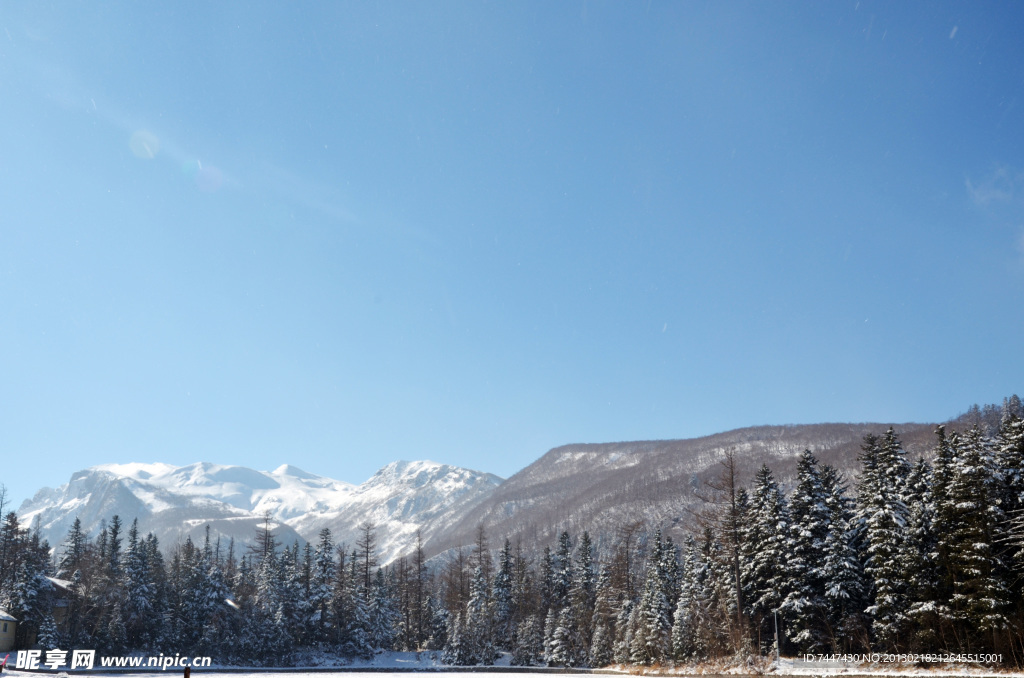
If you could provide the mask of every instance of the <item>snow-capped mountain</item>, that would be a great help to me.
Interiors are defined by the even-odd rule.
[[[288,523],[303,535],[312,540],[323,527],[329,527],[337,542],[345,541],[352,547],[362,524],[368,521],[376,525],[377,548],[384,560],[409,552],[416,542],[416,531],[420,530],[423,543],[427,544],[435,534],[453,522],[472,515],[474,507],[489,496],[503,481],[495,475],[427,461],[399,461],[386,465],[367,481],[354,488],[343,506],[331,511],[310,512]]]
[[[376,527],[379,561],[388,562],[415,543],[415,531],[420,528],[425,542],[440,522],[450,522],[486,496],[503,481],[497,476],[427,461],[390,463],[360,486],[305,472],[291,465],[283,465],[273,471],[259,471],[239,466],[225,466],[203,462],[180,467],[159,463],[105,464],[74,473],[68,483],[56,489],[45,488],[21,506],[18,518],[27,525],[38,521],[42,535],[53,545],[60,544],[77,516],[85,530],[93,534],[114,515],[119,515],[126,528],[137,517],[141,533],[153,532],[165,547],[191,536],[194,541],[202,538],[207,524],[215,536],[234,538],[239,545],[250,543],[268,514],[278,540],[287,545],[296,540],[315,540],[322,527],[330,527],[337,543],[355,544],[360,526],[371,521]]]

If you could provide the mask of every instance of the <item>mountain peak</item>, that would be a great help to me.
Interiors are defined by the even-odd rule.
[[[106,472],[111,474],[117,476],[139,480],[148,480],[153,477],[167,474],[178,468],[169,464],[157,462],[155,463],[147,463],[133,462],[120,464],[115,463],[99,465],[91,468],[93,469]]]
[[[270,474],[277,476],[288,476],[303,479],[316,479],[321,477],[305,471],[296,466],[285,463],[273,470]]]

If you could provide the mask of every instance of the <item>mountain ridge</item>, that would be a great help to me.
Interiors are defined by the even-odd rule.
[[[746,484],[759,466],[766,462],[784,485],[793,473],[797,456],[806,448],[853,480],[859,468],[857,458],[864,435],[895,427],[911,457],[929,453],[936,423],[828,423],[747,427],[696,438],[571,444],[555,447],[504,481],[494,474],[428,461],[392,461],[358,485],[316,475],[285,462],[271,472],[205,462],[178,467],[162,463],[104,464],[76,472],[65,486],[41,489],[18,510],[25,523],[38,519],[44,536],[58,546],[77,514],[90,531],[117,512],[125,522],[139,516],[140,531],[153,530],[166,547],[189,536],[198,540],[207,522],[214,533],[247,544],[268,515],[280,542],[313,541],[324,527],[331,529],[336,543],[351,549],[365,523],[376,525],[378,553],[382,565],[414,549],[418,532],[428,556],[473,543],[480,525],[490,534],[537,541],[549,540],[561,530],[605,532],[638,520],[678,531],[705,482],[717,474],[719,461],[728,450],[736,456],[741,483]]]

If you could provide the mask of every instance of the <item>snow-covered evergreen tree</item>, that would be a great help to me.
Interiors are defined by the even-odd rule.
[[[339,649],[346,656],[368,658],[373,655],[374,649],[371,636],[368,606],[368,593],[362,586],[363,581],[360,570],[360,559],[357,552],[353,552],[350,562],[350,570],[342,582],[341,590],[335,600],[336,615],[343,627],[339,629]]]
[[[615,634],[614,623],[618,597],[612,585],[610,572],[607,567],[601,567],[597,579],[595,595],[594,611],[591,620],[592,631],[590,645],[589,662],[592,667],[600,667],[611,663],[614,659],[614,650]]]
[[[549,666],[553,665],[554,639],[555,632],[557,628],[558,616],[558,611],[553,607],[548,607],[547,614],[545,620],[543,634],[543,641],[544,653],[543,655],[544,663]]]
[[[633,631],[631,627],[631,622],[634,618],[635,603],[628,598],[623,598],[621,605],[615,617],[615,640],[613,646],[614,662],[621,664],[626,664],[630,662]]]
[[[561,666],[570,667],[575,666],[580,662],[581,648],[581,640],[574,613],[570,607],[565,607],[559,613],[551,638],[548,663],[549,666]]]
[[[563,531],[559,538],[558,550],[554,562],[555,569],[553,586],[550,604],[557,609],[560,610],[568,604],[569,594],[574,584],[573,578],[572,541],[568,531]]]
[[[859,639],[867,638],[868,622],[863,612],[866,606],[864,575],[861,562],[856,549],[856,535],[853,525],[853,501],[846,496],[846,484],[840,473],[833,466],[825,465],[821,469],[821,481],[829,516],[829,521],[821,561],[821,576],[824,583],[824,595],[827,623],[834,651],[852,651],[856,649],[866,649],[858,646]]]
[[[427,599],[426,608],[430,616],[429,635],[426,644],[427,649],[434,650],[442,650],[446,645],[448,641],[448,631],[450,624],[449,614],[447,610],[443,605],[436,603],[432,597]]]
[[[665,546],[659,529],[655,534],[653,546],[640,600],[636,609],[635,632],[632,639],[631,652],[631,661],[648,664],[667,658],[671,650],[671,638],[673,607],[669,592],[673,586],[669,576],[668,560],[663,552]]]
[[[902,445],[893,429],[889,428],[881,440],[873,436],[866,436],[862,448],[864,469],[858,489],[858,518],[863,526],[867,558],[864,571],[872,586],[872,604],[865,610],[872,618],[872,627],[879,649],[898,650],[906,647],[909,574],[903,570],[899,559],[908,518],[908,510],[903,500],[909,468]]]
[[[763,465],[755,476],[747,521],[744,527],[741,581],[753,631],[752,636],[764,652],[773,639],[774,615],[783,602],[786,589],[785,564],[788,556],[790,528],[790,518],[787,502],[768,465]],[[688,574],[692,581],[698,574],[691,570]]]
[[[396,634],[396,629],[399,616],[392,593],[393,586],[382,569],[378,569],[374,577],[374,583],[370,596],[368,612],[369,630],[369,636],[371,644],[376,650],[391,650]]]
[[[39,641],[48,643],[47,649],[53,648],[59,639],[52,617],[54,588],[48,577],[51,575],[49,555],[49,544],[44,541],[40,542],[38,532],[34,530],[27,532],[21,531],[12,511],[8,516],[7,524],[10,528],[8,548],[18,551],[10,561],[17,564],[13,577],[9,579],[9,586],[0,597],[0,606],[19,620],[16,632],[16,642],[23,645],[28,637],[34,633]]]
[[[1001,484],[1000,491],[1003,520],[999,526],[1000,536],[997,553],[1008,574],[1007,578],[1010,591],[1017,600],[1024,598],[1024,421],[1022,417],[1020,400],[1015,394],[1004,403],[1002,417],[997,438],[997,463],[1001,473]]]
[[[544,663],[544,652],[543,631],[536,615],[528,615],[518,626],[516,632],[516,642],[512,652],[510,665],[517,666],[538,666]]]
[[[513,596],[513,558],[510,540],[506,539],[499,557],[498,567],[493,586],[493,602],[494,606],[493,625],[493,636],[496,647],[506,650],[512,649],[513,638],[515,637],[513,623],[516,602]]]
[[[940,628],[943,618],[948,616],[947,600],[939,596],[940,575],[936,557],[937,543],[935,532],[935,504],[932,492],[932,468],[925,459],[920,459],[912,467],[904,494],[904,501],[908,508],[908,521],[900,555],[901,566],[909,573],[907,598],[910,605],[907,611],[907,618],[911,625],[910,648],[922,651],[941,645]]]
[[[801,454],[797,467],[797,483],[790,497],[789,505],[791,524],[787,545],[785,597],[780,608],[788,620],[789,636],[800,652],[821,652],[831,645],[832,635],[828,627],[825,596],[826,585],[821,567],[831,517],[816,458],[808,449]]]
[[[134,518],[128,536],[128,547],[125,557],[123,572],[124,605],[123,616],[127,648],[150,648],[153,641],[159,636],[160,630],[154,615],[155,584],[152,579],[144,542],[140,539],[138,531],[138,521]]]
[[[998,502],[999,480],[994,467],[992,450],[978,427],[974,427],[963,436],[950,439],[955,451],[955,463],[948,490],[954,516],[949,555],[953,578],[953,593],[950,604],[954,618],[964,629],[961,642],[963,651],[989,651],[994,648],[996,635],[1008,627],[1009,591],[999,576],[1000,565],[995,546],[996,529],[1002,519],[1001,508]]]
[[[490,589],[483,567],[478,565],[474,571],[461,641],[465,659],[462,664],[492,664],[497,657],[493,635],[493,622]]]
[[[614,658],[613,645],[613,631],[605,619],[595,624],[590,646],[589,657],[589,665],[596,668],[602,667],[612,663]]]

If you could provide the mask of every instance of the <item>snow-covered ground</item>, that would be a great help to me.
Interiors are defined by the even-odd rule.
[[[692,665],[678,665],[611,667],[597,671],[603,674],[615,673],[654,676],[725,676],[758,675],[774,678],[785,676],[833,676],[845,678],[864,676],[927,676],[933,678],[964,676],[971,678],[1024,678],[1024,671],[1003,670],[971,663],[952,663],[923,667],[911,664],[853,662],[811,663],[792,658],[782,658],[778,665],[763,658],[745,666],[729,659]],[[343,672],[347,675],[359,675],[364,668],[365,675],[380,678],[404,676],[411,671],[428,672],[431,677],[465,677],[467,672],[480,672],[496,678],[511,678],[529,671],[551,676],[581,675],[579,671],[575,672],[543,667],[509,667],[509,654],[503,654],[493,667],[466,667],[460,670],[445,666],[440,661],[439,652],[384,652],[366,660],[341,660],[332,654],[308,653],[294,658],[300,666],[284,668],[276,667],[264,669],[244,668],[217,665],[194,670],[195,678],[200,678],[201,674],[222,672],[231,678],[319,678],[332,671]],[[86,673],[90,675],[115,675],[121,678],[153,678],[155,674],[181,675],[181,668],[132,672],[98,667]],[[40,672],[8,669],[3,672],[4,678],[39,678]],[[69,673],[46,671],[61,678]],[[81,675],[77,670],[70,675]]]
[[[838,678],[852,678],[862,676],[927,676],[933,678],[960,676],[972,678],[1005,678],[1024,677],[1024,671],[1016,671],[1009,668],[1003,670],[990,666],[966,663],[950,663],[925,667],[909,663],[859,662],[808,662],[797,659],[783,657],[777,664],[766,659],[753,660],[751,664],[742,665],[732,660],[723,660],[699,664],[651,667],[629,667],[628,673],[643,675],[688,676],[718,676],[761,675],[771,678],[780,678],[784,676],[834,676]]]
[[[992,666],[973,663],[954,663],[936,664],[925,667],[910,663],[860,662],[808,662],[790,658],[782,658],[778,666],[774,666],[767,672],[772,675],[811,676],[831,675],[842,676],[968,676],[974,678],[982,678],[986,676],[996,676],[1004,678],[1008,676],[1024,676],[1024,672],[1012,671],[1009,667],[1005,670],[998,670]]]
[[[467,672],[485,672],[490,676],[521,676],[524,670],[535,671],[554,676],[580,674],[553,668],[535,668],[510,667],[510,655],[505,653],[496,661],[494,666],[484,667],[466,667],[460,670],[446,666],[440,660],[440,652],[383,652],[367,660],[347,660],[328,653],[303,653],[293,658],[298,666],[260,669],[219,665],[193,669],[195,678],[199,678],[202,674],[219,672],[232,678],[262,677],[299,678],[303,676],[322,676],[333,671],[343,672],[347,675],[358,675],[364,668],[367,674],[376,677],[407,675],[411,671],[429,672],[430,676],[465,676]],[[183,668],[168,668],[165,672],[155,668],[147,671],[133,671],[129,669],[106,669],[98,666],[88,671],[25,671],[7,668],[3,673],[3,678],[39,678],[41,673],[60,676],[89,675],[115,675],[121,678],[151,678],[155,675],[181,676]],[[15,663],[12,656],[8,667]],[[602,669],[602,673],[613,673]]]
[[[291,670],[244,671],[232,671],[220,674],[234,678],[301,678],[305,676],[312,678],[320,678],[331,673],[327,669],[293,669]],[[115,675],[121,678],[151,678],[163,672],[132,673],[110,671],[106,673],[101,669],[87,673],[95,676]],[[351,676],[365,675],[379,678],[409,676],[405,670],[390,671],[384,670],[374,670],[361,675],[358,671],[346,671],[344,675]],[[41,673],[14,670],[4,672],[5,676],[9,675],[15,678],[38,678]],[[493,671],[485,674],[495,678],[521,678],[523,673]],[[458,676],[465,678],[466,672],[448,671],[432,671],[428,674],[433,677]],[[557,676],[578,676],[580,673],[562,673],[555,671],[544,671],[544,675]],[[196,669],[193,675],[197,678],[206,673],[217,673],[217,668],[200,670]],[[165,674],[176,676],[181,675],[181,671],[169,671]],[[68,673],[54,673],[59,678],[63,678]]]

